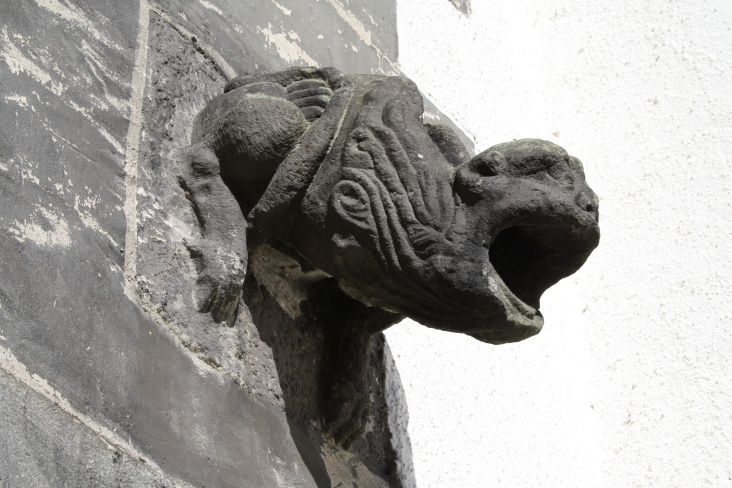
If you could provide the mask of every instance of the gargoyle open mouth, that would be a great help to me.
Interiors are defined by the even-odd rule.
[[[596,226],[580,227],[569,225],[563,226],[554,224],[519,225],[509,226],[498,232],[488,247],[490,263],[494,269],[488,271],[488,278],[495,280],[493,292],[504,302],[508,322],[513,326],[500,332],[496,330],[469,334],[479,340],[496,344],[521,340],[536,334],[540,331],[543,325],[543,317],[539,309],[541,296],[550,287],[579,269],[597,244],[599,234]]]
[[[499,276],[512,293],[520,300],[534,308],[538,309],[540,305],[540,297],[546,289],[561,278],[553,276],[555,269],[551,266],[552,256],[557,254],[558,250],[552,247],[544,240],[538,228],[527,226],[512,226],[500,231],[489,248],[489,255],[491,263]]]

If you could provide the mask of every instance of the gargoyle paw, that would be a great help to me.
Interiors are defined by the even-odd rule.
[[[221,245],[206,239],[186,239],[184,243],[196,266],[198,274],[196,282],[196,305],[198,310],[203,313],[210,313],[215,322],[223,322],[232,327],[235,322],[245,274],[245,262],[240,253],[236,251],[226,251]]]

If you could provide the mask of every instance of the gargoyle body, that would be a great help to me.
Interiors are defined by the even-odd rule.
[[[429,327],[466,334],[492,344],[520,341],[539,332],[543,325],[538,302],[545,289],[579,269],[599,242],[598,199],[586,183],[580,162],[554,143],[529,138],[497,145],[471,158],[455,134],[448,127],[422,124],[423,101],[415,85],[405,78],[367,75],[345,75],[334,69],[296,68],[282,72],[237,78],[197,116],[181,179],[201,224],[203,239],[189,244],[199,263],[200,309],[211,312],[216,320],[233,323],[248,259],[260,249],[273,248],[298,264],[309,293],[341,305],[328,313],[324,331],[326,355],[321,388],[321,408],[327,431],[340,443],[347,444],[362,432],[367,403],[363,380],[370,336],[407,316]]]

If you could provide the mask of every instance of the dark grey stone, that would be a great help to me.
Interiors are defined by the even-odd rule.
[[[4,7],[0,27],[0,343],[0,404],[9,412],[0,423],[0,481],[10,486],[170,486],[189,483],[196,486],[400,486],[411,464],[393,448],[409,441],[390,431],[384,386],[389,349],[377,339],[371,353],[371,430],[347,452],[323,440],[317,425],[304,421],[317,399],[313,389],[317,360],[302,356],[318,344],[311,329],[291,318],[263,290],[260,295],[267,305],[252,315],[245,305],[237,308],[237,327],[227,327],[195,311],[198,220],[176,178],[178,148],[187,145],[193,117],[234,75],[276,69],[303,62],[291,52],[365,73],[392,68],[397,53],[393,1],[376,1],[353,8],[335,0],[308,5],[291,1],[267,2],[150,2],[151,10],[140,15],[137,3],[104,3],[78,0],[59,2],[12,2]],[[148,49],[144,79],[133,79],[138,49]],[[49,392],[46,396],[20,377],[26,374]],[[310,361],[312,369],[295,378],[296,368]],[[296,329],[283,346],[279,330]],[[148,33],[138,46],[141,18]],[[261,313],[281,323],[256,322]],[[132,96],[140,87],[145,90],[142,103]],[[292,380],[281,387],[280,375]]]
[[[423,124],[423,100],[415,85],[405,78],[370,75],[346,75],[332,68],[293,68],[286,71],[243,76],[228,82],[224,93],[210,102],[195,118],[190,147],[177,154],[180,170],[179,182],[190,203],[202,238],[187,248],[197,264],[197,307],[218,322],[234,324],[247,263],[251,266],[246,280],[261,283],[289,316],[316,336],[307,355],[298,361],[295,376],[314,376],[310,390],[320,392],[320,401],[300,421],[322,419],[326,434],[346,448],[363,434],[369,419],[368,363],[372,336],[408,316],[432,328],[464,333],[492,345],[519,341],[539,333],[544,323],[538,304],[545,289],[579,269],[599,242],[598,199],[586,183],[581,163],[551,142],[527,138],[499,144],[473,157],[449,126]],[[258,316],[263,306],[252,292],[244,296],[261,334],[265,324],[282,324],[286,320]],[[285,398],[289,414],[309,410],[292,405],[308,394],[300,392]],[[288,360],[298,347],[286,347]],[[290,326],[281,335],[296,334]],[[310,372],[308,361],[320,366]],[[301,389],[303,380],[292,379]]]
[[[246,262],[246,249],[243,233],[235,263],[227,260],[223,236],[214,237],[200,232],[200,211],[185,198],[198,193],[197,184],[180,178],[181,144],[187,144],[194,114],[223,89],[224,80],[205,56],[196,50],[195,45],[161,16],[153,14],[151,18],[148,69],[149,84],[146,90],[138,199],[139,247],[138,271],[143,302],[180,341],[182,345],[201,360],[232,378],[260,400],[277,405],[284,410],[295,444],[319,486],[328,486],[360,479],[360,486],[401,486],[397,465],[411,466],[410,457],[402,460],[391,444],[398,440],[389,430],[384,383],[388,354],[382,341],[376,341],[372,354],[369,383],[374,398],[369,414],[371,428],[369,433],[351,448],[348,464],[352,467],[340,474],[343,454],[326,442],[318,426],[317,371],[322,368],[322,334],[306,313],[296,318],[288,315],[262,284],[250,275],[244,305],[238,307]],[[229,288],[231,301],[221,300],[226,290],[210,300],[212,290],[209,285],[222,279],[218,273],[240,284]],[[237,224],[245,226],[239,207],[224,218],[228,231],[237,232]],[[196,313],[197,306],[209,311],[215,304],[226,312],[212,317]],[[270,268],[263,279],[271,290],[280,270]],[[206,268],[215,268],[199,275],[196,288],[196,271],[205,266],[201,261],[212,255],[216,257],[205,262]],[[402,429],[398,442],[408,446],[406,431]],[[230,193],[221,182],[218,190]],[[403,472],[411,476],[409,467]]]
[[[127,486],[159,488],[189,485],[165,475],[144,461],[110,445],[71,415],[0,370],[0,403],[3,407],[3,414],[0,418],[0,430],[3,436],[3,454],[0,458],[0,487],[38,487]]]
[[[547,142],[518,140],[472,158],[471,142],[428,102],[434,125],[421,124],[421,98],[412,84],[399,78],[345,76],[334,70],[272,71],[305,64],[334,65],[350,73],[398,74],[394,0],[297,2],[293,0],[205,1],[155,0],[129,4],[68,0],[60,2],[11,2],[3,7],[0,32],[0,402],[7,414],[0,421],[0,483],[12,486],[361,486],[414,487],[405,402],[394,365],[380,330],[407,314],[435,327],[461,331],[492,343],[519,339],[539,330],[538,314],[530,325],[485,308],[507,305],[491,296],[476,272],[490,263],[512,294],[533,305],[546,286],[580,266],[596,239],[594,195],[583,184],[578,162]],[[367,160],[386,154],[377,178]],[[249,151],[246,168],[236,167],[242,149]],[[381,204],[384,214],[367,215]],[[193,135],[194,117],[204,109]]]

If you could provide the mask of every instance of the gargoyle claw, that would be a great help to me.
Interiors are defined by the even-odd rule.
[[[194,261],[199,275],[196,281],[196,301],[197,309],[203,313],[210,313],[215,322],[223,322],[232,327],[235,323],[245,275],[244,259],[235,252],[226,252],[217,245],[205,239],[196,240],[185,240],[184,243]]]

